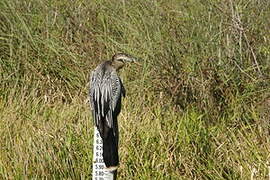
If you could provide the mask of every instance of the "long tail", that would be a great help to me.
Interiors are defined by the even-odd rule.
[[[114,135],[113,130],[114,129],[110,128],[107,137],[104,137],[103,140],[103,157],[106,167],[109,168],[117,167],[119,164],[118,147],[118,137]]]

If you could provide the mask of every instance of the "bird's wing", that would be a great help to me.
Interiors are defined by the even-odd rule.
[[[124,90],[124,88],[121,81],[120,77],[118,76],[116,71],[113,71],[112,74],[112,102],[112,108],[114,112],[116,109],[116,107],[119,102],[119,100],[120,100]]]
[[[98,125],[98,121],[101,119],[100,115],[100,111],[99,98],[101,94],[100,93],[99,83],[100,79],[98,77],[96,72],[94,70],[91,74],[90,81],[90,90],[89,88],[90,104],[92,113],[94,122],[96,126]]]
[[[109,128],[113,128],[114,126],[113,118],[113,114],[121,97],[122,93],[122,86],[121,81],[116,72],[114,70],[105,75],[103,79],[99,78],[98,74],[94,71],[91,76],[90,85],[90,99],[92,112],[95,123],[95,124],[98,128],[101,122],[101,121],[105,119],[107,124]]]
[[[120,97],[121,99],[121,94],[122,88],[121,81],[116,72],[115,70],[111,71],[109,76],[105,76],[108,77],[102,81],[101,90],[102,97],[101,98],[102,105],[104,114],[106,117],[106,122],[107,122],[109,127],[112,128],[114,123],[113,120],[114,111],[115,111],[119,102]]]
[[[126,95],[126,91],[122,82],[120,78],[119,78],[121,86],[121,94],[124,98]]]

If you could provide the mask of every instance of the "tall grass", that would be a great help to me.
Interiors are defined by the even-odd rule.
[[[185,1],[178,0],[162,1],[145,1],[141,0],[125,1],[71,1],[67,0],[59,1],[39,0],[35,1],[1,0],[0,6],[0,179],[91,179],[93,125],[89,108],[87,93],[89,88],[88,79],[90,71],[100,62],[111,57],[116,52],[126,52],[142,59],[141,65],[131,65],[124,68],[120,74],[124,82],[127,92],[119,119],[120,133],[120,160],[119,179],[269,179],[269,131],[270,109],[269,96],[270,44],[269,23],[270,5],[268,1]]]

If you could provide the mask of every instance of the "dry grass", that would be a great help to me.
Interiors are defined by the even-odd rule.
[[[40,0],[36,1],[2,0],[0,4],[0,137],[0,179],[87,179],[91,177],[93,128],[87,97],[89,72],[101,61],[109,58],[116,52],[122,51],[144,59],[140,66],[127,66],[121,73],[127,91],[119,121],[120,129],[120,160],[119,179],[269,179],[269,88],[270,52],[269,21],[270,5],[268,1],[191,1],[187,2],[179,0],[161,1],[145,1],[141,0],[127,1],[54,1]]]

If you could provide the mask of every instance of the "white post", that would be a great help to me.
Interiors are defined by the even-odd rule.
[[[106,169],[105,163],[104,163],[102,154],[103,152],[103,148],[102,139],[95,125],[94,133],[93,158],[93,167],[92,180],[116,180],[117,173],[117,169],[113,169],[113,170]]]

